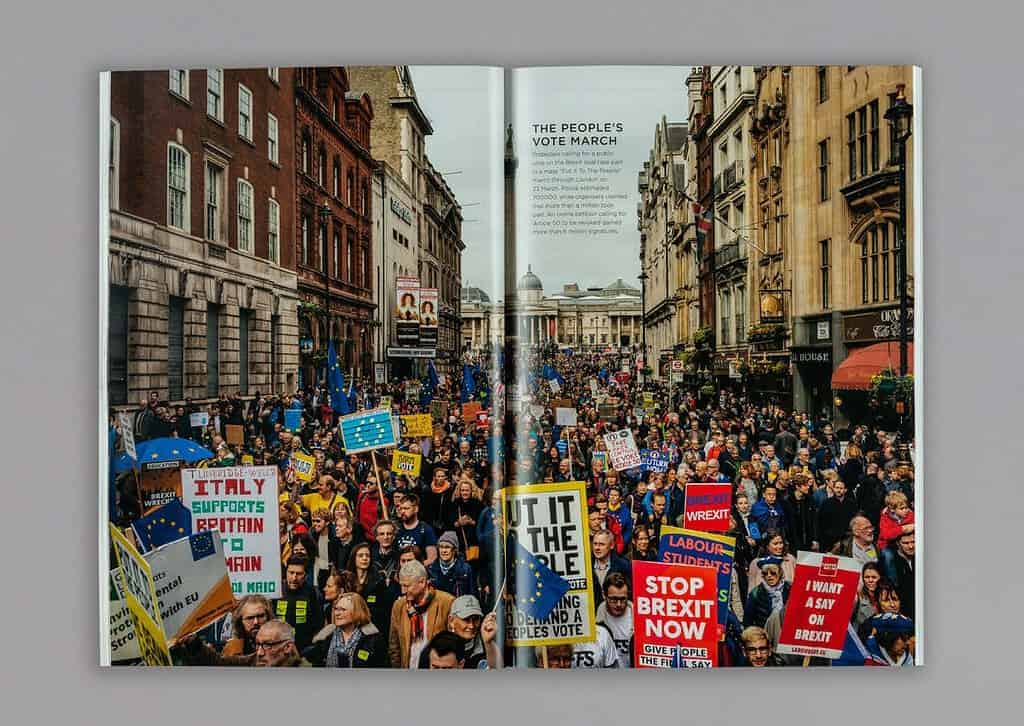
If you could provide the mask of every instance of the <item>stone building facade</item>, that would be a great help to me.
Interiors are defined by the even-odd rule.
[[[503,306],[501,302],[494,303],[484,291],[476,287],[471,286],[462,288],[461,301],[461,348],[463,354],[477,355],[489,348],[493,351],[499,350],[504,342]]]
[[[108,393],[110,405],[135,404],[152,391],[172,402],[209,399],[225,393],[294,389],[297,358],[296,278],[292,242],[294,179],[282,161],[293,155],[291,73],[288,69],[262,68],[244,70],[203,69],[112,73],[111,84],[109,177],[110,199],[108,358]]]
[[[427,185],[424,203],[424,237],[420,239],[419,260],[419,277],[422,287],[438,289],[439,311],[437,353],[437,368],[440,373],[454,373],[459,365],[461,341],[460,307],[461,303],[461,259],[465,246],[462,237],[462,212],[454,194],[440,173],[427,160]]]

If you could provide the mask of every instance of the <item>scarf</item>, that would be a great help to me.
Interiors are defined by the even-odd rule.
[[[447,575],[455,565],[457,561],[457,558],[453,558],[450,563],[447,564],[442,560],[439,557],[437,561],[438,562],[440,570],[443,575]]]
[[[410,619],[410,641],[415,642],[425,637],[423,615],[429,608],[432,603],[434,592],[432,587],[428,589],[424,602],[420,605],[415,605],[407,604],[407,613]]]
[[[784,578],[781,578],[778,584],[774,587],[770,586],[765,582],[762,583],[771,600],[771,606],[772,612],[783,609],[784,605],[783,598],[783,590],[785,583]]]
[[[363,634],[360,628],[355,629],[349,640],[345,642],[340,628],[335,627],[327,653],[325,662],[326,666],[332,668],[345,666],[352,667],[353,660],[352,656],[362,639]]]

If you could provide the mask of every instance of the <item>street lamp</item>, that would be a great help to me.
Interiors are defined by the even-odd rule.
[[[641,282],[642,304],[641,331],[641,353],[643,361],[643,368],[647,367],[646,325],[646,281],[650,278],[644,270],[638,277]]]
[[[911,122],[913,114],[913,106],[905,100],[905,84],[898,84],[894,104],[886,111],[885,116],[891,127],[891,138],[898,148],[899,182],[898,202],[899,212],[897,247],[897,262],[898,266],[897,283],[899,290],[900,311],[899,316],[899,344],[899,376],[906,377],[908,369],[907,353],[908,343],[908,309],[906,215],[906,145],[912,133]]]

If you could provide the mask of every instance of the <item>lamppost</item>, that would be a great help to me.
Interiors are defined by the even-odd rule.
[[[638,277],[641,282],[642,304],[641,329],[641,354],[643,362],[643,368],[641,368],[641,376],[643,369],[647,368],[648,362],[646,339],[646,281],[650,278],[644,270]]]
[[[886,111],[885,116],[891,127],[891,136],[898,149],[899,179],[899,188],[898,197],[899,213],[897,247],[897,262],[898,266],[897,283],[899,290],[899,344],[899,374],[902,378],[906,376],[908,371],[907,351],[908,345],[908,314],[909,300],[907,280],[906,197],[906,145],[912,133],[911,122],[913,114],[913,106],[905,99],[905,85],[900,83],[897,87],[896,98],[892,106]]]

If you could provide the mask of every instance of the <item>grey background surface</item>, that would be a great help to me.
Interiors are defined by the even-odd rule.
[[[11,6],[0,26],[0,77],[5,95],[0,121],[3,266],[0,373],[4,388],[3,572],[2,631],[4,715],[13,722],[191,723],[296,723],[307,719],[367,723],[673,723],[843,724],[914,719],[926,723],[1019,714],[1014,687],[1022,682],[1020,604],[1024,602],[1019,545],[1024,501],[1018,471],[1021,426],[1020,233],[1022,93],[1017,79],[1020,17],[999,3],[978,0],[948,7],[926,2],[792,2],[781,5],[748,0],[688,5],[677,2],[428,2],[406,7],[397,3],[216,2],[188,0],[155,5],[97,0],[81,4],[38,2]],[[444,675],[101,670],[97,665],[96,543],[97,283],[97,72],[107,68],[167,67],[183,60],[191,66],[377,62],[514,64],[661,63],[917,63],[925,68],[925,247],[928,497],[926,552],[928,667],[909,672],[869,671],[652,673],[474,674],[443,684]]]

